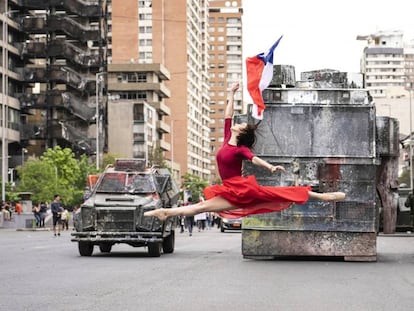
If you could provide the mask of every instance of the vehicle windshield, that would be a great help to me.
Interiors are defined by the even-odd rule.
[[[152,193],[156,191],[156,189],[152,175],[144,174],[132,174],[128,176],[128,192],[131,193]]]
[[[126,188],[125,185],[126,187],[127,174],[125,173],[105,173],[97,186],[96,192],[125,192]]]
[[[148,174],[143,174],[120,172],[115,172],[113,173],[105,173],[96,189],[98,193],[106,192],[127,193],[151,193],[157,191],[152,177]]]

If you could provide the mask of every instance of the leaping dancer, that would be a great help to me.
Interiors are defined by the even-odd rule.
[[[279,171],[285,171],[285,167],[278,165],[272,165],[252,153],[251,149],[256,141],[255,131],[258,126],[246,123],[236,124],[232,126],[234,95],[239,88],[239,83],[235,83],[232,87],[225,111],[224,134],[224,141],[216,156],[219,173],[222,180],[222,185],[210,185],[203,190],[206,200],[193,205],[173,208],[162,208],[145,212],[143,216],[154,216],[162,220],[172,216],[190,216],[205,212],[214,212],[225,218],[236,218],[254,214],[280,211],[288,208],[294,203],[303,204],[310,199],[315,199],[325,201],[340,201],[345,199],[345,193],[341,192],[318,193],[311,191],[311,186],[290,186],[286,187],[272,186],[263,186],[258,184],[254,175],[242,176],[242,160],[249,160],[255,165],[268,169],[272,173]]]

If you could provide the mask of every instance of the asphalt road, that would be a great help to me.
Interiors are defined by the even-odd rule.
[[[312,258],[289,258],[273,260],[258,260],[244,259],[241,253],[241,232],[220,233],[217,229],[201,232],[195,231],[192,237],[177,232],[175,252],[156,258],[148,257],[146,248],[135,248],[125,245],[115,245],[111,254],[101,254],[96,247],[93,257],[79,257],[76,244],[70,241],[70,232],[64,232],[61,237],[55,238],[49,231],[13,231],[0,229],[0,310],[74,310],[78,311],[113,310],[167,310],[172,311],[203,310],[319,310],[365,310],[414,310],[414,235],[404,234],[378,237],[377,249],[378,253],[377,262],[345,262],[340,259]]]

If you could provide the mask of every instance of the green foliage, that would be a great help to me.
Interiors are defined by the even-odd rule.
[[[199,176],[186,173],[182,178],[183,180],[182,185],[186,190],[190,192],[193,199],[193,202],[197,202],[199,198],[202,194],[202,190],[206,187],[208,186],[208,182],[201,179]]]
[[[148,152],[148,164],[150,167],[154,166],[158,166],[162,168],[166,168],[167,166],[165,159],[163,150],[159,147],[154,147],[154,146],[150,148]]]
[[[80,159],[76,159],[74,154],[71,149],[67,148],[63,149],[59,146],[53,149],[47,149],[39,159],[29,159],[24,165],[17,168],[18,173],[20,177],[20,182],[17,190],[20,192],[32,192],[32,201],[51,201],[56,193],[60,194],[64,205],[70,207],[81,203],[83,199],[83,194],[86,182],[87,175],[96,173],[96,169],[93,164],[89,164],[87,156],[81,156]]]
[[[7,201],[11,201],[11,202],[15,201],[16,202],[20,200],[20,197],[18,193],[14,192],[15,189],[11,183],[7,182],[5,186],[5,192],[6,190],[5,196],[5,200]]]
[[[112,154],[104,154],[103,159],[103,166],[102,170],[106,168],[109,165],[114,165],[115,163],[116,158],[120,158],[119,156]]]

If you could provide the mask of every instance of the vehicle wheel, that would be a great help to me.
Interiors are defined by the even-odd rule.
[[[165,253],[172,253],[174,252],[175,240],[175,232],[173,229],[170,233],[170,235],[164,238],[162,246],[164,254]]]
[[[101,244],[100,243],[99,248],[102,253],[110,253],[111,251],[112,245],[107,243],[103,244]]]
[[[161,244],[158,242],[154,242],[156,243],[148,243],[148,252],[149,256],[154,257],[160,257],[161,253]]]
[[[93,252],[94,245],[92,243],[86,242],[78,242],[78,246],[79,254],[82,256],[91,256]]]

